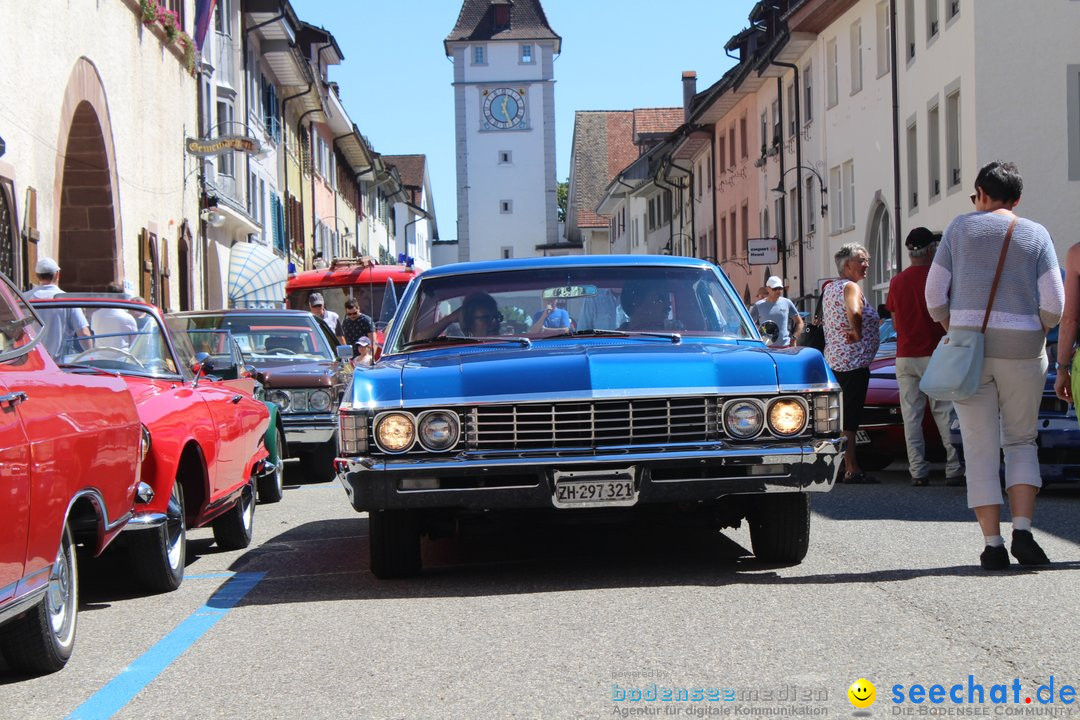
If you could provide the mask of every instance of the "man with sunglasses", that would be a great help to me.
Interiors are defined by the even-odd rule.
[[[341,334],[343,335],[346,344],[353,346],[362,337],[368,337],[371,347],[375,347],[375,328],[372,319],[367,315],[359,311],[359,305],[355,299],[351,298],[345,301],[345,317],[340,319]]]
[[[755,324],[760,325],[771,320],[776,324],[778,331],[776,338],[768,343],[770,347],[788,347],[794,345],[794,339],[802,333],[804,323],[794,303],[783,295],[784,288],[782,280],[777,276],[770,276],[766,282],[767,297],[755,303],[749,310]]]

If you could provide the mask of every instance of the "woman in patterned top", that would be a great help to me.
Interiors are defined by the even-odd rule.
[[[856,435],[860,422],[869,380],[869,367],[878,349],[880,319],[875,309],[868,303],[858,283],[866,277],[869,265],[869,255],[865,247],[856,243],[849,243],[841,247],[834,257],[840,278],[825,287],[822,298],[824,327],[826,340],[825,357],[843,391],[843,432],[847,441],[845,456],[845,473],[839,480],[846,483],[877,483],[877,479],[859,469],[855,453]]]

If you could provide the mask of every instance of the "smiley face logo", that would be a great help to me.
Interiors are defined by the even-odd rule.
[[[876,698],[876,690],[874,685],[864,678],[860,678],[849,687],[847,695],[849,700],[854,707],[861,709],[867,708],[873,704]]]

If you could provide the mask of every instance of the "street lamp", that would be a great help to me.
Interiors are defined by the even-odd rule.
[[[827,198],[827,189],[823,178],[817,170],[810,166],[800,165],[786,169],[778,180],[778,184],[772,191],[782,195],[786,194],[786,189],[783,182],[783,177],[792,171],[801,169],[810,171],[819,181],[820,195],[820,213],[823,218],[826,214],[828,209]]]
[[[798,231],[798,273],[800,296],[805,294],[803,255],[803,228],[804,216],[802,210],[803,202],[802,183],[797,181],[795,190],[797,198],[796,207]],[[827,190],[822,177],[814,167],[797,164],[780,173],[777,187],[772,190],[782,195],[786,194],[783,180],[787,173],[797,170],[808,170],[818,179],[820,191],[820,207],[821,217],[825,216],[827,209],[826,198]]]

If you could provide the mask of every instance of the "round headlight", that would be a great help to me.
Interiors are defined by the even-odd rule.
[[[421,443],[427,450],[438,451],[447,450],[457,442],[459,435],[459,422],[455,413],[439,410],[425,413],[420,416],[418,423],[418,435]]]
[[[322,412],[329,410],[331,403],[331,398],[329,393],[324,390],[314,390],[309,396],[309,410],[313,411]]]
[[[392,412],[378,417],[375,422],[375,430],[376,438],[380,447],[387,452],[394,453],[404,452],[411,448],[415,439],[416,432],[412,416],[404,413]]]
[[[802,403],[794,399],[781,399],[773,402],[769,408],[768,415],[768,422],[770,429],[775,435],[787,437],[797,435],[804,430],[807,418],[806,410]]]
[[[285,390],[273,390],[267,393],[266,398],[268,401],[272,402],[278,406],[280,411],[285,412],[289,411],[291,404],[291,397],[289,392]]]
[[[729,403],[725,408],[723,415],[724,426],[729,435],[738,439],[748,439],[754,437],[760,433],[764,422],[764,414],[761,407],[755,402],[748,400],[738,400]]]

